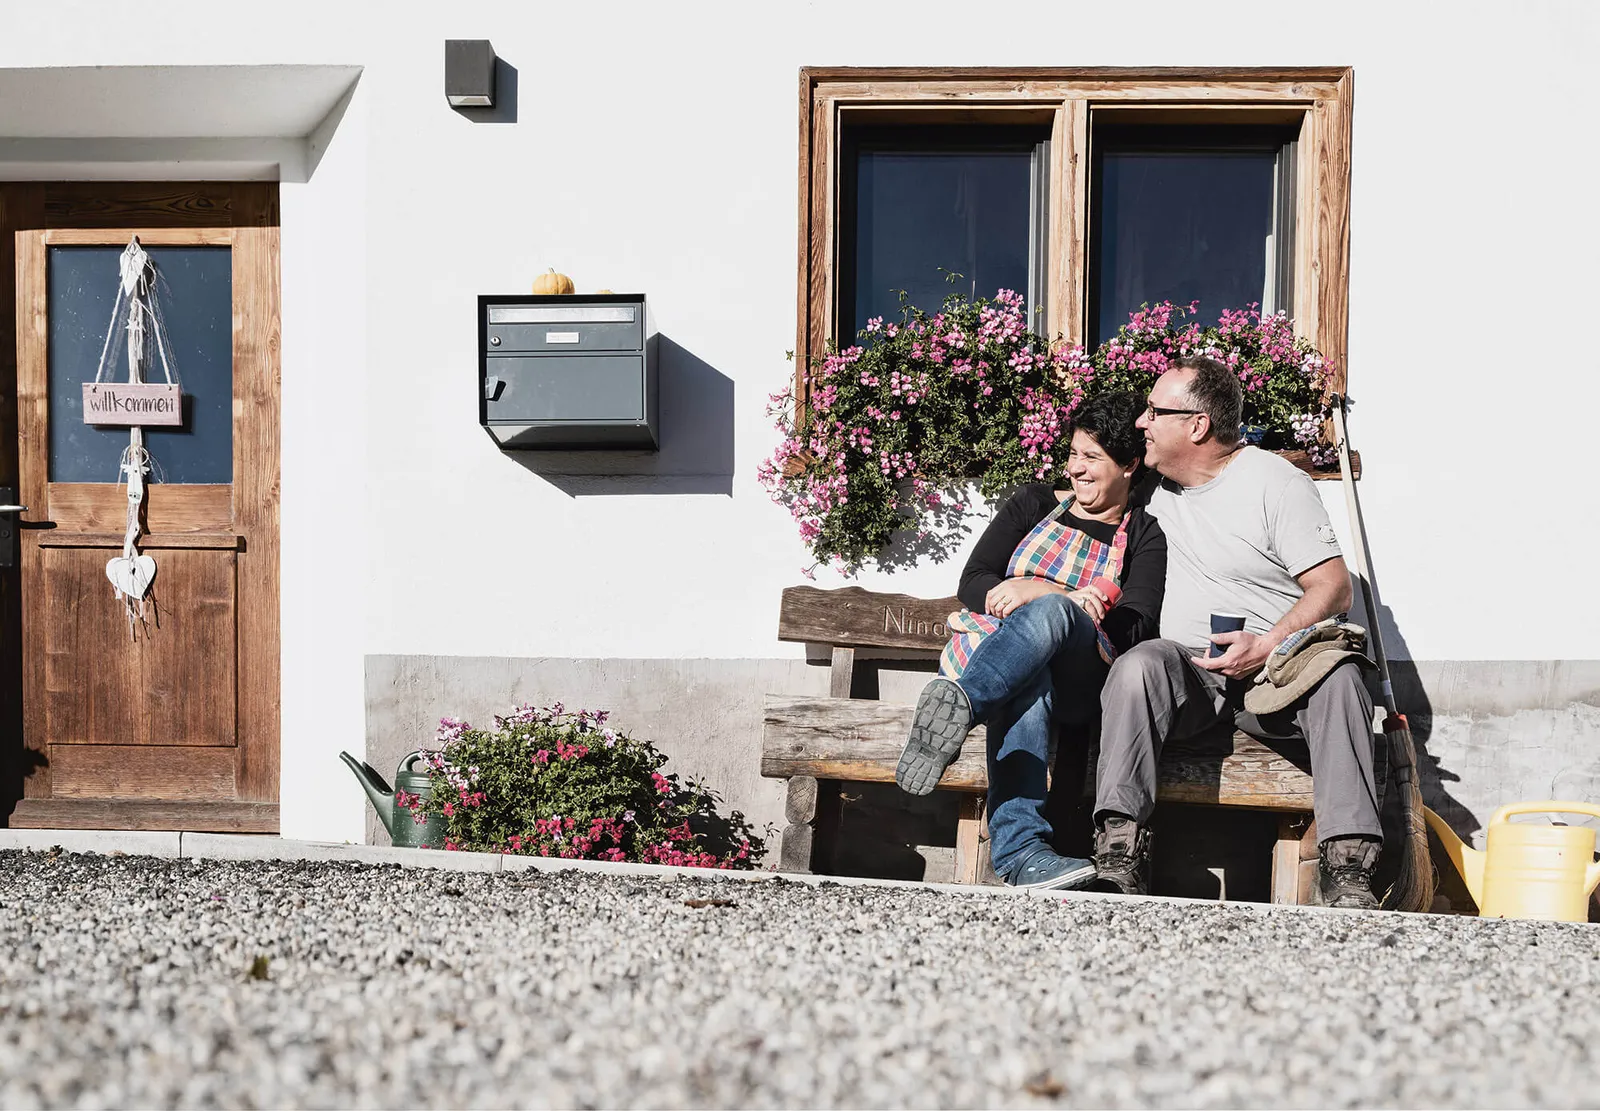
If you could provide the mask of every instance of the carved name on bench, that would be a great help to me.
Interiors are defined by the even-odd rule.
[[[931,623],[911,616],[905,606],[897,609],[885,605],[883,630],[885,634],[893,632],[904,634],[909,631],[916,636],[931,636],[943,639],[948,636],[948,629],[944,621],[935,621]]]
[[[795,587],[782,591],[778,639],[848,647],[864,646],[940,650],[949,638],[947,616],[962,606],[956,597],[929,599],[906,595],[870,592],[858,587],[825,590],[809,587]]]

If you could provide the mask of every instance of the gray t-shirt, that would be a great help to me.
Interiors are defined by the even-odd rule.
[[[1246,631],[1266,634],[1304,594],[1294,577],[1342,552],[1312,478],[1279,456],[1248,445],[1238,451],[1216,479],[1189,489],[1165,479],[1152,494],[1147,511],[1159,521],[1169,545],[1160,635],[1195,650],[1208,648],[1212,612],[1244,615]]]

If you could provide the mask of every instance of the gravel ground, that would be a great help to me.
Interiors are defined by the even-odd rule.
[[[1580,1106],[1600,1100],[1600,934],[1595,927],[1435,917],[1232,908],[1208,903],[999,897],[933,890],[550,873],[463,874],[338,863],[235,863],[0,851],[0,1106],[451,1106]]]

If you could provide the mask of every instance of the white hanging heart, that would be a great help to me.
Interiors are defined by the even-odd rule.
[[[147,554],[131,558],[123,556],[113,558],[106,563],[106,576],[119,593],[129,598],[142,599],[155,578],[156,566],[154,559]]]

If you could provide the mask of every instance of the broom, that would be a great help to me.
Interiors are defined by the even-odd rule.
[[[1368,620],[1370,641],[1379,671],[1386,718],[1383,727],[1387,742],[1390,765],[1399,795],[1404,839],[1396,878],[1383,902],[1387,909],[1417,912],[1431,909],[1435,886],[1417,767],[1416,747],[1406,718],[1397,709],[1387,658],[1382,644],[1378,618],[1379,596],[1370,565],[1370,553],[1351,465],[1345,419],[1346,397],[1337,393],[1330,398],[1342,479],[1351,524],[1356,540],[1354,555]]]

